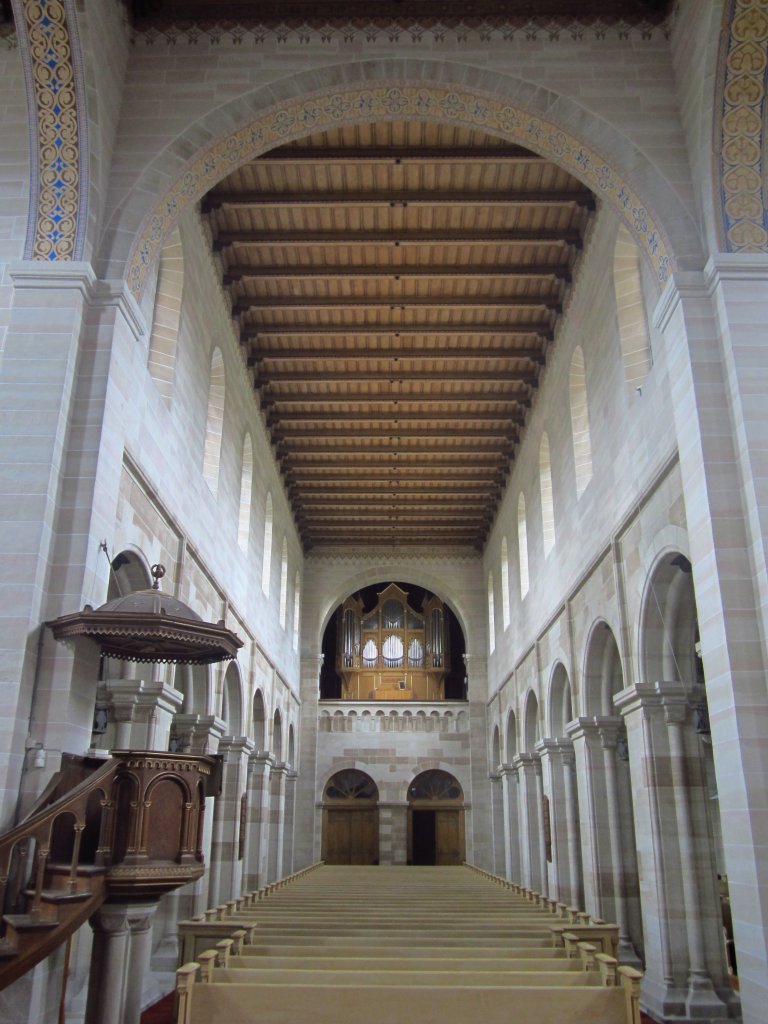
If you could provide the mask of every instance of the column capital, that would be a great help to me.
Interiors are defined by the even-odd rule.
[[[516,755],[511,764],[524,775],[536,774],[541,772],[541,759],[538,753],[524,752]]]
[[[649,683],[639,683],[622,691],[614,697],[614,702],[623,718],[637,711],[642,711],[648,718],[653,714],[676,705],[686,708],[695,698],[695,692],[692,687],[686,685],[679,681],[657,681]]]
[[[619,729],[623,723],[619,715],[614,716],[602,716],[580,717],[567,724],[566,731],[570,740],[585,738],[602,740],[604,734],[609,736],[611,729]]]
[[[253,772],[260,768],[263,770],[272,769],[276,763],[274,756],[269,751],[259,751],[255,750],[250,754],[248,763],[249,767],[249,772]]]
[[[224,754],[224,760],[227,761],[230,755],[235,758],[244,754],[249,755],[255,750],[255,744],[253,740],[244,736],[227,736],[220,738],[218,746],[218,753]]]
[[[513,778],[517,781],[518,773],[518,768],[515,764],[503,763],[498,766],[498,773],[501,778]]]
[[[140,679],[116,679],[106,681],[105,687],[116,713],[121,706],[150,708],[156,708],[174,715],[183,704],[183,694],[168,684],[163,682]]]

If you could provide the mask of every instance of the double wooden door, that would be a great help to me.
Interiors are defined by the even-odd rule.
[[[378,808],[338,808],[326,807],[324,811],[323,846],[323,860],[329,864],[377,864],[379,860]]]
[[[412,807],[409,814],[409,862],[418,865],[435,865],[444,866],[461,864],[465,857],[463,820],[464,808],[448,808],[438,809]]]

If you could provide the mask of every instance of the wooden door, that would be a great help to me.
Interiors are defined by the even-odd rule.
[[[378,842],[378,810],[374,808],[357,809],[353,810],[326,808],[324,853],[323,858],[328,864],[377,864],[379,859]]]
[[[442,809],[435,812],[436,854],[436,865],[459,865],[464,861],[463,824],[463,809]]]

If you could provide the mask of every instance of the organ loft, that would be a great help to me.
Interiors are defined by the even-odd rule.
[[[338,647],[336,669],[342,681],[341,695],[343,700],[402,700],[437,701],[445,699],[445,678],[451,666],[443,601],[433,595],[426,596],[420,611],[411,606],[407,592],[393,583],[379,593],[375,607],[366,611],[359,595],[350,596],[337,611]]]

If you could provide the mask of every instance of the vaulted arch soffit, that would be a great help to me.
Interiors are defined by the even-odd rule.
[[[150,164],[112,219],[102,254],[102,269],[109,267],[111,277],[125,272],[131,292],[139,298],[163,243],[183,212],[233,170],[272,148],[325,129],[384,120],[426,120],[477,129],[531,149],[569,171],[613,208],[628,228],[654,272],[661,288],[681,259],[687,266],[702,261],[699,232],[665,177],[621,132],[584,110],[572,100],[525,81],[452,63],[393,60],[365,62],[300,74],[240,97],[201,118]],[[147,198],[159,193],[161,197],[148,209]],[[182,164],[179,153],[195,153]],[[120,248],[131,244],[130,253]]]

